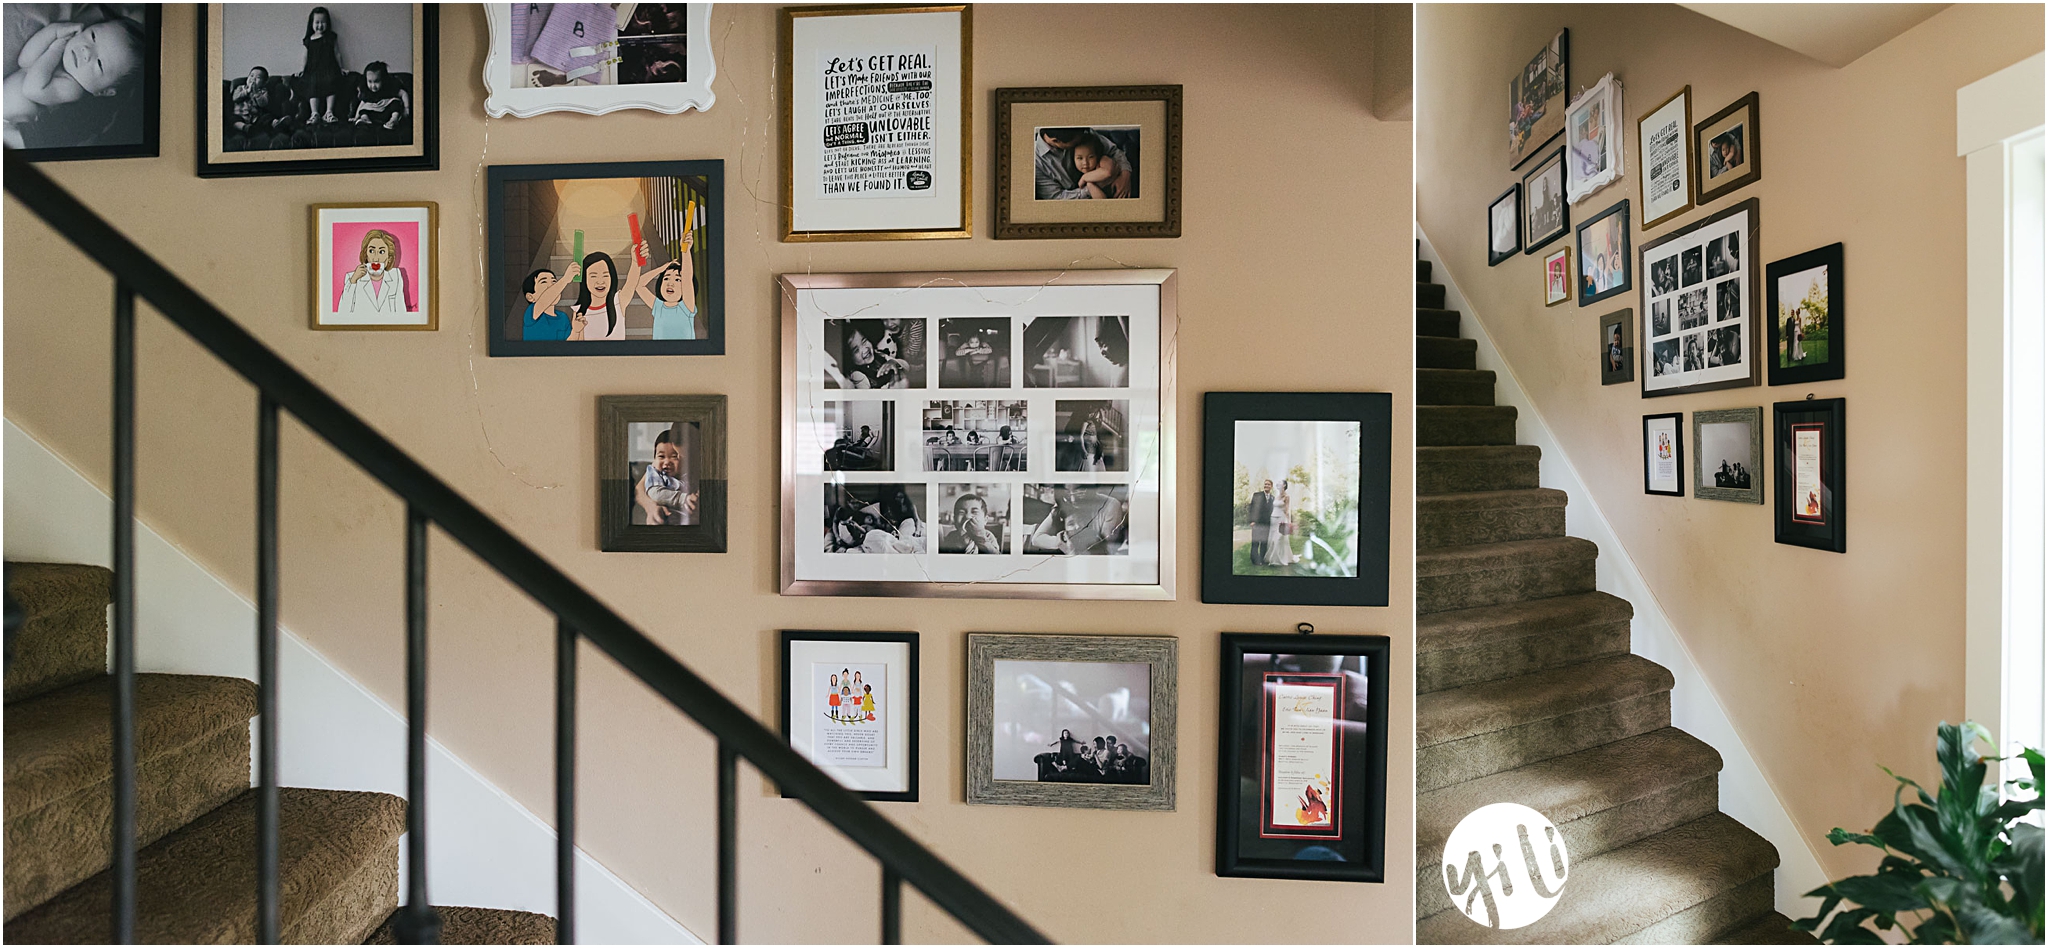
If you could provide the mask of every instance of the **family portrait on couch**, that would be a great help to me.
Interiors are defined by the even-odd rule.
[[[414,12],[411,4],[234,4],[225,6],[220,60],[222,149],[227,152],[409,145],[415,137]]]

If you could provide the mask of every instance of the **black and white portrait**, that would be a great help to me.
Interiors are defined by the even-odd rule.
[[[1706,260],[1707,278],[1712,279],[1727,275],[1740,269],[1739,247],[1740,235],[1736,233],[1731,233],[1708,243]]]
[[[940,344],[939,388],[1012,388],[1011,321],[1005,318],[939,319],[937,338]]]
[[[1697,371],[1706,367],[1703,333],[1693,333],[1683,337],[1684,349],[1684,371],[1689,372]]]
[[[1754,481],[1760,474],[1752,469],[1753,459],[1750,454],[1753,436],[1749,424],[1737,422],[1718,422],[1699,425],[1698,449],[1701,475],[1712,481],[1712,486],[1725,489],[1748,490],[1757,486]]]
[[[246,4],[224,4],[220,69],[223,96],[222,147],[226,152],[347,148],[412,144],[415,136],[414,13],[410,4]]]
[[[925,387],[926,363],[926,324],[922,319],[829,319],[824,321],[825,388],[846,389],[893,389]]]
[[[1677,255],[1672,255],[1651,263],[1652,296],[1662,296],[1676,291],[1679,287],[1679,268]]]
[[[830,443],[822,452],[822,470],[828,472],[863,471],[894,471],[894,404],[885,400],[825,402],[821,412],[825,429],[818,443]]]
[[[1,5],[0,40],[4,40],[5,147],[32,151],[32,159],[122,157],[156,155],[161,6],[144,4],[9,3]]]
[[[1670,307],[1671,301],[1667,299],[1651,303],[1652,331],[1652,337],[1661,337],[1669,334],[1672,330],[1670,318]]]
[[[824,485],[823,548],[826,553],[913,554],[928,552],[926,517],[926,486],[922,484],[853,484],[829,483]]]
[[[1526,240],[1530,247],[1535,247],[1566,231],[1565,208],[1564,164],[1561,158],[1545,162],[1525,179],[1523,197],[1526,219]]]
[[[1076,556],[1124,556],[1129,554],[1129,486],[1108,484],[1025,484],[1022,504],[1024,536],[1020,551],[1026,554]]]
[[[1130,403],[1123,400],[1056,401],[1055,471],[1064,472],[1115,472],[1128,470],[1128,450],[1125,440]]]
[[[1680,372],[1680,344],[1677,338],[1653,343],[1652,352],[1652,375],[1656,377],[1675,375]]]
[[[929,402],[923,409],[922,432],[926,471],[1022,471],[1027,469],[1027,403],[1023,401],[992,401],[949,401]]]
[[[1729,279],[1714,285],[1716,312],[1716,322],[1736,320],[1741,314],[1741,290],[1738,279]]]
[[[1702,256],[1702,248],[1694,247],[1685,250],[1680,254],[1683,286],[1690,287],[1700,283],[1704,278]]]
[[[1741,326],[1728,326],[1708,331],[1708,368],[1738,365],[1743,361],[1741,346]]]
[[[1151,665],[1142,663],[1000,660],[993,661],[993,778],[998,781],[1016,781],[1146,785],[1150,783],[1151,731]]]
[[[1708,143],[1708,176],[1710,180],[1740,170],[1746,162],[1745,127],[1739,124],[1715,136]]]
[[[1677,299],[1678,329],[1683,330],[1697,328],[1706,324],[1709,320],[1707,288],[1703,287],[1681,293]]]
[[[1142,127],[1134,125],[1079,127],[1041,127],[1035,129],[1035,200],[1109,200],[1132,199],[1141,196],[1138,166]]]
[[[1003,554],[1011,552],[1012,486],[1008,484],[978,484],[944,483],[939,485],[934,527],[938,537],[937,552],[943,554]]]
[[[1024,322],[1022,358],[1025,388],[1125,388],[1129,386],[1130,341],[1128,317],[1120,316],[1036,317]]]

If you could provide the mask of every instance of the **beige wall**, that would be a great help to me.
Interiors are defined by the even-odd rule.
[[[792,245],[778,242],[774,7],[721,4],[713,13],[717,105],[706,114],[483,119],[483,17],[474,5],[443,10],[443,170],[427,173],[199,180],[192,175],[191,7],[167,8],[163,158],[50,165],[48,170],[303,370],[736,699],[772,721],[778,628],[914,629],[924,634],[922,803],[882,809],[1056,938],[1065,941],[1401,941],[1411,933],[1412,692],[1392,689],[1386,886],[1219,879],[1212,875],[1218,633],[1289,630],[1295,622],[1394,637],[1393,682],[1412,680],[1412,522],[1408,503],[1393,505],[1391,605],[1383,610],[1201,606],[1197,587],[1200,396],[1205,390],[1375,390],[1395,392],[1395,457],[1411,445],[1410,124],[1375,121],[1370,8],[978,6],[975,155],[989,155],[988,90],[1006,86],[1179,83],[1186,85],[1184,239],[991,242],[986,161],[976,165],[975,240]],[[777,596],[777,337],[773,274],[792,271],[1102,267],[1180,267],[1180,560],[1185,581],[1174,604],[787,599]],[[481,168],[485,164],[715,157],[726,160],[728,353],[722,358],[492,359],[485,355]],[[963,636],[968,630],[1167,634],[1181,637],[1181,774],[1175,813],[967,807],[961,801]],[[602,861],[699,934],[713,935],[711,743],[607,662],[585,659],[581,840]],[[389,702],[402,703],[401,509],[302,430],[287,425],[284,494],[285,622]],[[550,813],[551,622],[442,539],[433,559],[432,733],[536,813]],[[141,504],[148,521],[245,589],[252,570],[253,394],[158,318],[141,319]],[[602,393],[725,393],[730,399],[731,552],[722,556],[596,553],[593,400]],[[105,484],[109,282],[12,202],[6,206],[6,415]],[[306,331],[307,203],[423,198],[442,206],[442,329],[432,334]],[[749,778],[741,807],[742,936],[750,941],[862,941],[876,933],[877,869],[803,809]],[[905,911],[911,938],[957,940],[966,934],[915,897]],[[1412,495],[1409,465],[1395,465],[1393,496]]]
[[[1425,6],[1417,13],[1418,219],[1656,594],[1754,755],[1832,876],[1869,870],[1869,855],[1819,843],[1830,826],[1865,827],[1884,811],[1892,783],[1875,765],[1931,776],[1933,727],[1963,714],[1964,162],[1954,154],[1955,89],[2042,49],[2042,7],[1956,5],[1841,70],[1828,67],[1676,6]],[[1760,92],[1764,176],[1759,183],[1657,227],[1651,237],[1751,197],[1760,199],[1761,262],[1844,241],[1849,369],[1843,381],[1643,399],[1636,384],[1601,387],[1595,362],[1597,317],[1640,302],[1623,296],[1588,307],[1541,305],[1540,253],[1487,268],[1483,227],[1486,204],[1516,179],[1505,166],[1506,82],[1559,26],[1570,28],[1572,91],[1612,71],[1626,88],[1627,176],[1573,208],[1574,219],[1626,197],[1640,225],[1635,118],[1690,83],[1696,122],[1750,91]],[[1760,405],[1805,397],[1847,397],[1848,553],[1840,555],[1773,543],[1771,507],[1644,495],[1640,464],[1640,415]]]

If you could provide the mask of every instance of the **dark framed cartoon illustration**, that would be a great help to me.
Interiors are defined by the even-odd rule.
[[[489,351],[492,356],[640,355],[718,355],[724,353],[723,161],[701,160],[559,165],[489,166]]]
[[[1222,636],[1216,867],[1217,875],[1369,882],[1384,882],[1389,638],[1380,635],[1259,635],[1228,633]]]
[[[673,396],[600,396],[599,401],[599,519],[600,549],[607,552],[726,552],[726,398],[722,395],[677,395]]]

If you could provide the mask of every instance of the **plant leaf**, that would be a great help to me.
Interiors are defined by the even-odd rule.
[[[1856,833],[1837,827],[1830,831],[1827,838],[1832,844],[1838,846],[1847,843],[1858,843],[1875,847],[1882,849],[1887,848],[1885,842],[1877,837],[1866,833]]]
[[[1918,888],[1915,881],[1901,876],[1889,874],[1851,877],[1833,883],[1833,890],[1847,900],[1880,912],[1893,913],[1928,909],[1929,901]]]

